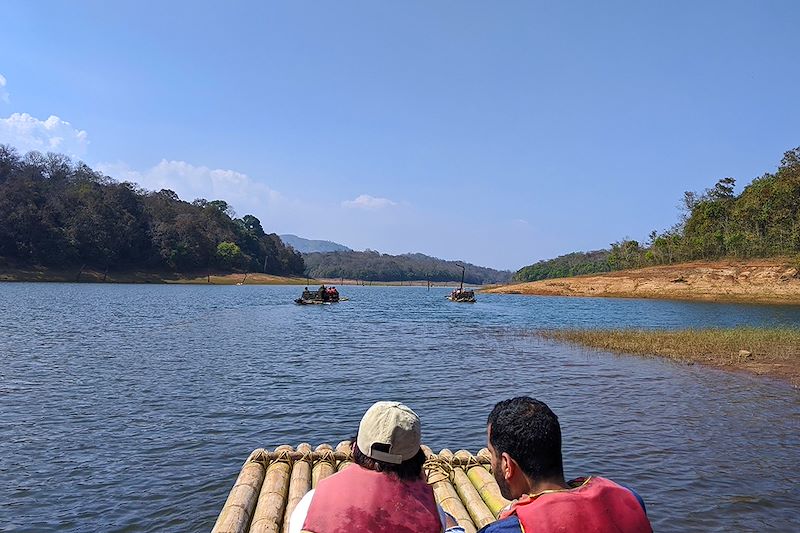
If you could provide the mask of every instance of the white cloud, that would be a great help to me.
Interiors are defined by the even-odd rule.
[[[113,178],[122,181],[131,181],[146,189],[156,191],[163,189],[173,190],[181,199],[190,201],[196,198],[204,198],[208,200],[222,199],[229,203],[239,215],[263,211],[266,206],[283,200],[280,193],[240,172],[226,169],[213,169],[203,166],[195,166],[184,161],[170,161],[163,159],[155,166],[143,171],[134,170],[124,163],[99,163],[94,168]]]
[[[5,77],[0,73],[0,101],[9,102],[9,94],[5,88],[7,81]]]
[[[373,210],[383,209],[384,208],[397,205],[394,201],[384,198],[370,196],[370,195],[363,194],[352,200],[343,201],[341,205],[346,208]]]
[[[52,115],[45,120],[38,119],[27,113],[13,113],[7,118],[0,118],[0,143],[13,145],[21,152],[36,150],[44,152],[52,151],[67,154],[71,156],[80,156],[84,154],[89,143],[86,131],[76,129],[68,122],[61,120],[58,116]]]

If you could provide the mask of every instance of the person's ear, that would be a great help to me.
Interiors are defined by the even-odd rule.
[[[501,470],[503,474],[504,479],[508,481],[515,475],[518,468],[516,461],[507,453],[503,452],[501,456]]]

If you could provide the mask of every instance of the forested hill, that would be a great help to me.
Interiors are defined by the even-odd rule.
[[[233,219],[233,211],[226,201],[197,199],[190,203],[179,199],[172,190],[146,191],[129,182],[118,182],[92,169],[83,163],[73,163],[67,156],[50,153],[29,152],[23,158],[10,146],[0,144],[0,259],[18,265],[94,267],[109,270],[153,269],[175,272],[211,269],[254,271],[285,275],[303,275],[304,265],[301,255],[285,245],[276,234],[266,234],[257,218],[251,215]]]
[[[646,243],[625,239],[612,244],[610,249],[591,252],[570,254],[524,267],[513,276],[515,281],[528,281],[698,260],[708,260],[724,258],[759,258],[781,256],[796,257],[800,263],[800,146],[785,153],[776,172],[763,174],[747,185],[739,195],[734,194],[735,179],[728,177],[721,179],[712,187],[700,193],[684,192],[682,219],[673,227],[660,233],[652,230]]]
[[[547,260],[540,261],[532,265],[524,267],[514,274],[514,279],[520,281],[533,281],[542,279],[566,277],[602,272],[607,272],[613,270],[608,261],[610,250],[598,250],[589,252],[575,252]]]
[[[340,278],[379,282],[427,280],[434,282],[460,281],[462,272],[456,261],[447,261],[421,254],[390,255],[368,250],[363,252],[352,251],[348,252],[316,253],[304,254],[307,275],[316,278]],[[496,283],[505,283],[511,280],[512,271],[500,271],[467,263],[461,263],[466,267],[465,282],[478,285]]]

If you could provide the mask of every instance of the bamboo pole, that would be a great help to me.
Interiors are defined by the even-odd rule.
[[[459,466],[453,467],[453,484],[463,503],[470,515],[475,526],[479,529],[490,523],[495,521],[496,517],[488,507],[470,480],[465,472],[465,467]],[[457,457],[467,461],[473,456],[465,450],[460,450],[454,455]],[[453,454],[448,450],[443,450],[440,456],[447,459],[452,458]]]
[[[477,453],[476,458],[487,461],[483,465],[484,468],[491,473],[492,472],[491,465],[491,454],[487,448],[483,448]]]
[[[352,450],[351,441],[347,440],[339,443],[336,447],[337,456],[340,453],[346,453],[348,458],[348,459],[339,460],[336,471],[340,471],[352,463]]]
[[[428,446],[421,446],[428,460],[426,463],[426,473],[428,482],[432,487],[436,501],[445,511],[454,517],[458,524],[462,526],[466,533],[476,533],[477,529],[472,521],[468,512],[461,501],[453,485],[450,483],[448,473],[445,472],[438,460]]]
[[[284,531],[291,513],[304,494],[321,480],[352,463],[351,441],[341,441],[334,451],[329,444],[322,444],[312,451],[308,444],[301,444],[296,451],[291,446],[280,446],[271,452],[264,449],[254,450],[245,462],[214,526],[213,533],[245,533],[251,520],[250,531],[276,533]],[[490,470],[491,456],[484,447],[475,457],[462,450],[454,455],[447,449],[436,455],[427,446],[423,446],[427,459],[426,472],[438,503],[471,533],[487,523],[487,510],[493,517],[510,502],[502,497]],[[473,488],[472,492],[464,481],[465,474]],[[476,492],[480,497],[484,506],[474,497]]]
[[[336,461],[333,447],[326,443],[318,445],[315,450],[315,454],[319,454],[319,457],[314,464],[312,470],[312,488],[316,488],[316,487],[320,480],[324,479],[336,472]]]
[[[293,460],[304,459],[310,458],[313,462],[322,458],[327,457],[332,453],[335,459],[340,460],[346,460],[352,456],[348,448],[346,452],[336,451],[319,451],[319,446],[318,449],[313,451],[308,454],[297,451],[287,452],[271,452],[265,451],[264,457],[267,461],[279,457],[288,457]],[[350,441],[344,441],[348,443]]]
[[[294,462],[291,474],[286,507],[283,522],[283,532],[288,533],[289,524],[289,520],[293,511],[302,498],[311,489],[311,455],[312,449],[309,443],[303,443],[297,446],[297,451],[303,452],[307,454],[305,458],[300,459]]]
[[[258,449],[253,451],[243,465],[241,470],[213,528],[211,533],[245,533],[254,509],[264,480],[266,468],[263,464],[250,459],[264,450]]]
[[[350,448],[350,441],[342,441],[346,445],[340,450],[330,451],[329,445],[325,444],[329,448],[315,450],[310,453],[310,457],[312,463],[322,459],[329,459],[331,454],[336,461],[352,461],[352,454]],[[308,459],[309,454],[297,451],[285,452],[271,452],[262,449],[260,455],[254,459],[266,463],[278,458],[290,458],[291,460]],[[490,460],[490,456],[473,456],[469,459],[454,456],[446,459],[434,454],[431,456],[442,461],[447,462],[455,466],[465,466],[474,464],[476,462],[489,466]]]
[[[497,517],[500,511],[511,502],[504,498],[501,493],[494,476],[488,471],[487,467],[490,468],[490,465],[479,466],[479,464],[466,469],[467,476],[493,515]],[[484,448],[478,452],[478,456],[487,456],[491,457],[487,449]]]
[[[289,458],[273,460],[267,468],[265,479],[260,492],[258,502],[253,517],[250,533],[279,533],[288,491],[291,466]],[[283,445],[275,449],[276,453],[284,450],[288,452],[293,451],[291,446]]]

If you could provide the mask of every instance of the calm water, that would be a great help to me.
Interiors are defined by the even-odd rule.
[[[445,301],[446,289],[346,287],[341,292],[353,299],[335,306],[294,306],[298,287],[148,286],[0,283],[0,531],[205,531],[211,528],[244,459],[253,448],[285,444],[337,442],[351,436],[363,411],[377,399],[398,399],[411,405],[423,418],[423,440],[434,449],[483,448],[485,419],[495,401],[524,393],[548,402],[563,422],[566,475],[602,474],[636,488],[643,495],[656,531],[723,531],[796,530],[800,517],[800,488],[796,479],[800,449],[800,391],[779,382],[654,359],[615,356],[537,340],[529,332],[539,327],[684,327],[777,324],[800,325],[800,308],[629,300],[552,298],[482,295],[474,306]]]

